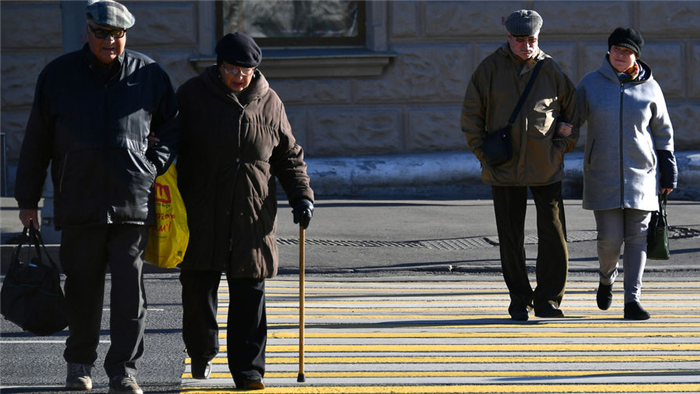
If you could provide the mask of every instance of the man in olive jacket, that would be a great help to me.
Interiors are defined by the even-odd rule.
[[[534,307],[536,317],[562,317],[563,313],[559,308],[565,289],[568,261],[561,183],[564,176],[564,154],[573,150],[578,136],[578,130],[572,130],[569,123],[574,123],[576,92],[575,87],[553,59],[538,48],[538,38],[543,19],[536,11],[520,10],[511,14],[506,21],[507,42],[484,60],[478,67],[469,82],[462,109],[461,126],[469,147],[482,164],[482,181],[492,186],[503,274],[511,297],[509,312],[513,320],[528,320],[530,310]],[[505,126],[533,72],[533,68],[541,61],[542,66],[511,130],[513,157],[497,167],[486,164],[481,147],[485,136]],[[539,244],[536,270],[538,287],[533,291],[529,281],[525,262],[524,229],[528,192],[528,187],[536,205]]]
[[[71,390],[88,390],[92,388],[91,370],[96,359],[100,333],[106,270],[111,272],[110,347],[103,364],[109,377],[110,393],[141,393],[136,380],[136,363],[143,353],[146,310],[146,298],[143,286],[143,255],[147,241],[149,225],[154,223],[153,190],[156,176],[164,171],[176,150],[180,132],[177,126],[177,100],[168,76],[153,60],[142,54],[125,49],[127,31],[136,20],[122,4],[111,1],[99,1],[87,7],[86,45],[80,50],[63,55],[47,65],[38,78],[35,97],[21,150],[16,180],[15,196],[20,207],[20,220],[28,228],[30,220],[37,225],[37,209],[49,163],[54,187],[56,228],[61,230],[60,262],[66,275],[65,289],[70,332],[63,355],[68,364],[67,388]],[[149,148],[148,137],[151,133],[161,141]]]

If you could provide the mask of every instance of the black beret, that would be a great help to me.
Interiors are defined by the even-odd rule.
[[[217,65],[224,61],[235,66],[251,68],[256,67],[260,64],[262,58],[262,52],[260,48],[255,42],[251,36],[241,32],[226,34],[217,44],[215,50],[217,57]]]
[[[608,47],[610,51],[612,46],[618,46],[627,48],[635,52],[638,58],[641,54],[641,50],[644,44],[644,41],[640,33],[636,29],[618,27],[613,31],[608,40]]]

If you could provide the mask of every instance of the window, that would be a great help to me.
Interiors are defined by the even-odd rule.
[[[218,21],[220,25],[217,30],[220,37],[236,31],[244,32],[252,36],[260,46],[274,47],[365,46],[365,1],[333,0],[296,1],[284,0],[226,0],[217,3]]]
[[[304,1],[278,0],[224,0],[195,2],[199,21],[198,44],[200,55],[188,59],[199,72],[216,62],[213,44],[230,32],[241,31],[250,34],[263,49],[263,64],[261,68],[267,78],[370,77],[379,76],[396,55],[389,47],[388,21],[389,7],[387,1],[308,0]],[[213,26],[211,20],[217,20]]]

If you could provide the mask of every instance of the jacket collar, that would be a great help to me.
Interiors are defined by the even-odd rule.
[[[525,74],[533,69],[538,62],[544,60],[548,55],[538,47],[536,52],[528,59],[524,60],[511,51],[510,47],[506,41],[498,50],[502,55],[507,57],[511,60],[518,71],[518,74],[521,75]]]
[[[89,62],[89,64],[98,65],[98,62],[96,57],[91,51],[88,43],[85,43],[82,49],[83,53],[85,57]],[[120,67],[124,64],[125,59],[127,50],[125,49],[115,60],[116,64]],[[110,67],[114,66],[114,64],[111,64]]]
[[[263,75],[260,70],[256,70],[253,78],[249,86],[240,95],[236,96],[224,83],[220,76],[219,70],[217,65],[212,65],[203,71],[200,76],[208,90],[213,94],[223,100],[230,100],[235,102],[242,106],[259,99],[266,94],[269,89],[269,84]]]
[[[603,59],[602,63],[598,70],[604,77],[619,84],[620,81],[618,77],[617,72],[610,63],[609,59],[609,55],[606,54]],[[650,66],[638,58],[637,61],[644,70],[641,80],[636,80],[626,83],[643,83],[653,79],[652,74],[652,70]]]

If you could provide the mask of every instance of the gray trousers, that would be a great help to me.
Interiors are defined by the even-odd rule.
[[[623,266],[624,274],[624,303],[639,301],[641,293],[642,278],[647,258],[647,235],[651,212],[632,209],[613,209],[594,211],[597,229],[597,250],[600,268],[600,283],[607,285],[613,284],[618,274],[618,263],[624,242]]]
[[[111,272],[110,316],[109,331],[111,344],[103,365],[109,377],[125,374],[136,375],[136,361],[143,355],[145,322],[147,305],[143,282],[143,255],[148,237],[148,227],[139,225],[102,225],[79,228],[63,228],[61,242],[60,259],[66,278],[64,287],[69,317],[69,334],[63,358],[70,363],[93,364],[97,357],[97,348],[100,337],[106,270]]]

